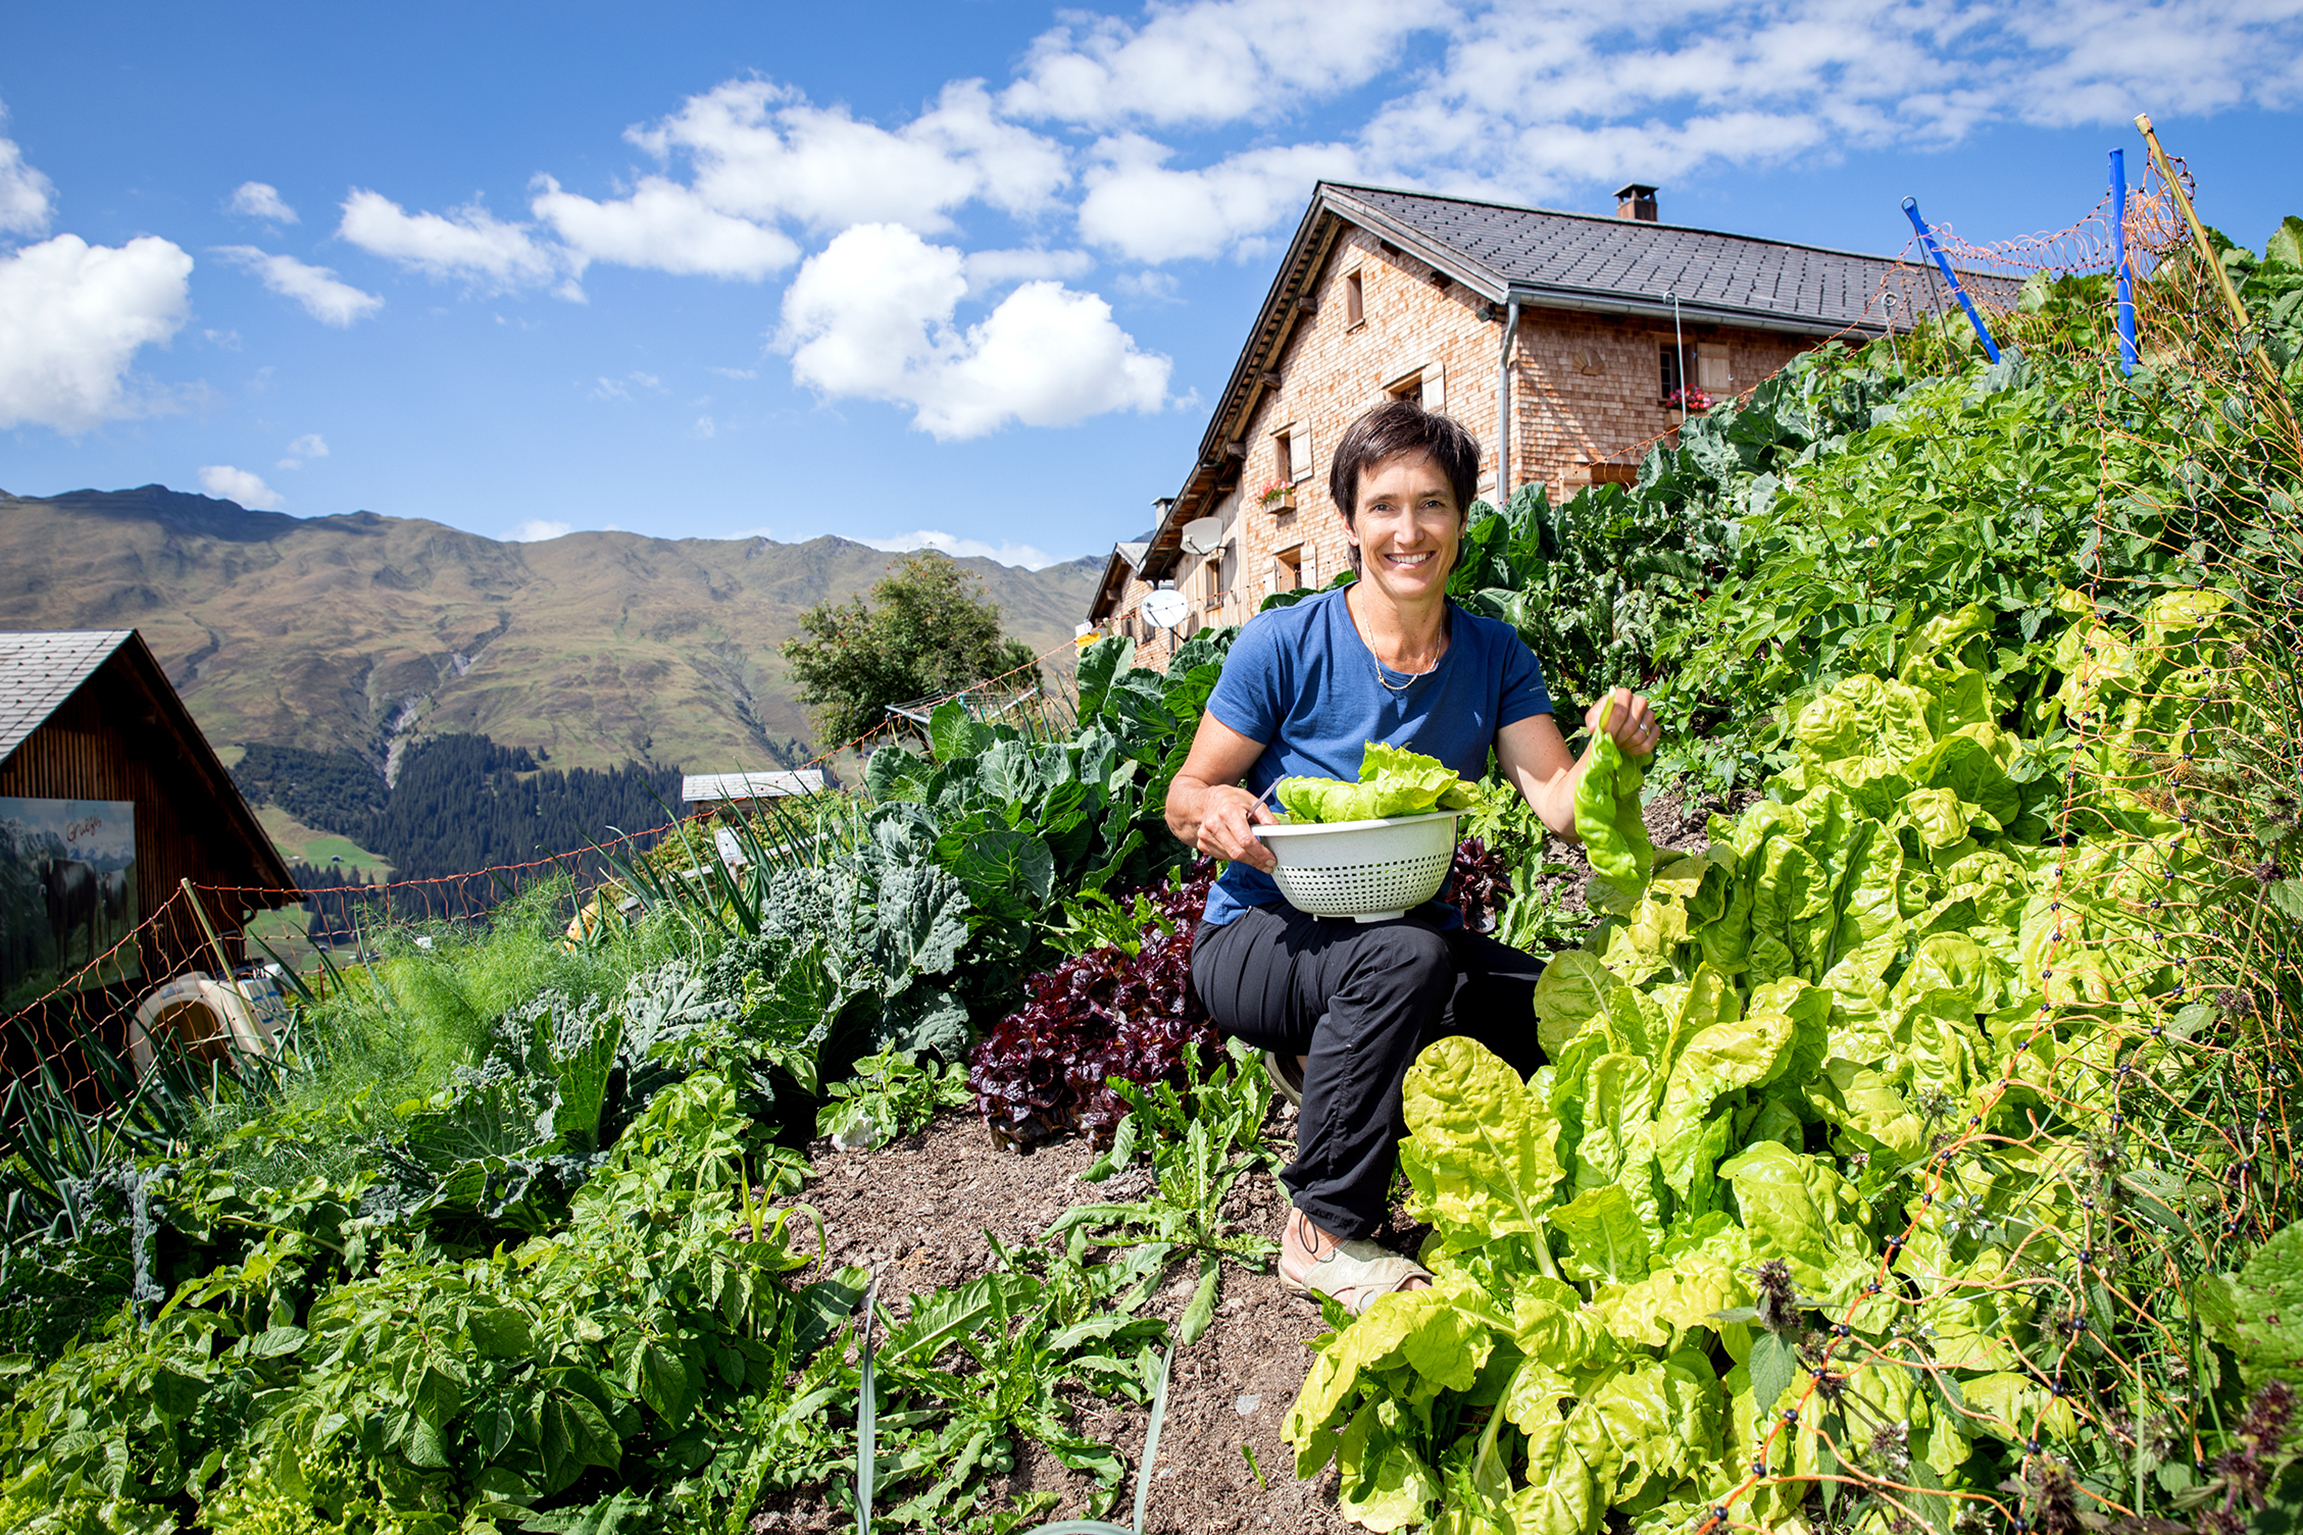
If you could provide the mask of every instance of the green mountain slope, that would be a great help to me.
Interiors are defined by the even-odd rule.
[[[796,545],[751,540],[663,540],[629,533],[581,532],[542,544],[502,543],[432,522],[366,513],[304,520],[151,485],[137,490],[0,498],[0,628],[139,627],[212,741],[355,749],[381,764],[422,736],[469,731],[542,751],[554,767],[612,767],[628,758],[710,771],[767,766],[813,736],[776,649],[809,605],[865,591],[897,557],[831,536]],[[1041,652],[1067,640],[1089,601],[1099,562],[1086,559],[1036,572],[968,559],[1011,634]]]

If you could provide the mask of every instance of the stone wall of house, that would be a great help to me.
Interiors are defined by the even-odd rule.
[[[1775,373],[1809,345],[1803,338],[1724,326],[1688,324],[1676,344],[1670,324],[1635,318],[1539,308],[1522,312],[1514,389],[1514,486],[1541,480],[1559,497],[1608,475],[1591,467],[1602,464],[1625,472],[1634,469],[1648,448],[1672,433],[1678,412],[1665,406],[1665,353],[1684,354],[1688,379],[1717,401],[1746,390]]]
[[[1317,310],[1299,317],[1274,366],[1281,385],[1262,394],[1243,440],[1246,451],[1236,486],[1194,515],[1216,517],[1215,555],[1181,557],[1172,578],[1190,602],[1190,616],[1174,632],[1152,629],[1138,611],[1149,585],[1130,578],[1103,630],[1137,638],[1140,665],[1164,667],[1176,641],[1202,627],[1245,622],[1272,590],[1326,584],[1349,562],[1348,540],[1327,486],[1334,448],[1349,423],[1388,397],[1413,396],[1461,421],[1482,445],[1481,496],[1494,496],[1501,323],[1482,298],[1369,232],[1349,227],[1338,240],[1310,290]],[[1594,480],[1594,464],[1612,465],[1626,478],[1651,443],[1672,430],[1677,414],[1664,405],[1663,352],[1674,343],[1670,325],[1618,316],[1536,308],[1522,313],[1514,361],[1512,485],[1542,480],[1560,497]],[[1716,399],[1748,388],[1781,368],[1807,344],[1798,338],[1729,327],[1689,325],[1684,333],[1687,374]],[[1357,278],[1360,319],[1353,323],[1348,288]],[[1266,503],[1263,492],[1284,483],[1287,495]]]

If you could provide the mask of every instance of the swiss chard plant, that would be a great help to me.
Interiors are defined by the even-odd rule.
[[[1430,1291],[1385,1297],[1323,1346],[1287,1425],[1304,1475],[1333,1461],[1345,1511],[1370,1527],[1592,1534],[1611,1510],[1638,1530],[1679,1530],[1738,1498],[1738,1517],[1788,1518],[1820,1482],[1867,1523],[1944,1522],[1960,1488],[1996,1488],[2033,1438],[2069,1437],[2077,1420],[2024,1366],[2043,1321],[2003,1293],[2002,1278],[2036,1253],[2084,1243],[2079,1131],[2047,1152],[1977,1157],[1939,1173],[1928,1156],[1948,1130],[2019,1136],[2071,1107],[2049,1084],[2055,1061],[2113,1067],[2105,1008],[2160,1026],[2181,1006],[2179,971],[2130,912],[2145,873],[2120,868],[2126,842],[2047,849],[2043,809],[2061,790],[2036,747],[2002,732],[2003,684],[1961,658],[1981,619],[1955,615],[1927,626],[1896,676],[1847,676],[1798,714],[1793,762],[1768,799],[1732,821],[1715,817],[1707,853],[1638,855],[1605,805],[1587,804],[1607,919],[1585,949],[1555,958],[1536,992],[1537,1026],[1551,1061],[1525,1082],[1472,1041],[1438,1042],[1407,1079],[1404,1160],[1437,1282]],[[2131,1070],[2166,1070],[2165,1044],[2122,1057]],[[1634,774],[1607,786],[1617,806],[1636,806]],[[2050,879],[2056,856],[2095,880]]]

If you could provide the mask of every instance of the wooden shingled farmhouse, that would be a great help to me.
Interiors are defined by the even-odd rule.
[[[228,972],[247,964],[244,929],[255,912],[293,905],[301,899],[289,871],[144,641],[134,630],[0,632],[0,1017],[25,1016],[5,1045],[10,1072],[28,1069],[33,1035],[58,1048],[78,1029],[95,1028],[105,1048],[126,1060],[139,1011],[199,1040],[233,1020],[201,1016],[202,988],[233,985]],[[189,878],[208,920],[204,928],[180,889]]]
[[[1120,634],[1138,642],[1140,664],[1163,666],[1178,642],[1198,629],[1245,622],[1271,593],[1329,584],[1348,564],[1347,538],[1326,486],[1334,448],[1350,421],[1388,399],[1413,399],[1460,420],[1482,443],[1481,497],[1505,505],[1516,488],[1540,481],[1558,499],[1594,483],[1631,482],[1649,444],[1671,441],[1686,412],[1749,389],[1807,350],[1839,338],[1858,345],[1950,304],[1927,272],[1884,258],[1661,222],[1655,186],[1624,186],[1614,218],[1326,182],[1318,184],[1177,491],[1156,501],[1158,523],[1111,550],[1078,639]],[[1967,273],[1970,288],[1996,282]]]

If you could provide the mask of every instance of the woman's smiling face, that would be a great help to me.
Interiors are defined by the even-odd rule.
[[[1363,577],[1396,603],[1411,604],[1442,595],[1460,543],[1465,515],[1444,472],[1429,454],[1411,453],[1384,460],[1362,472],[1356,514],[1347,525],[1347,536],[1361,552]]]

